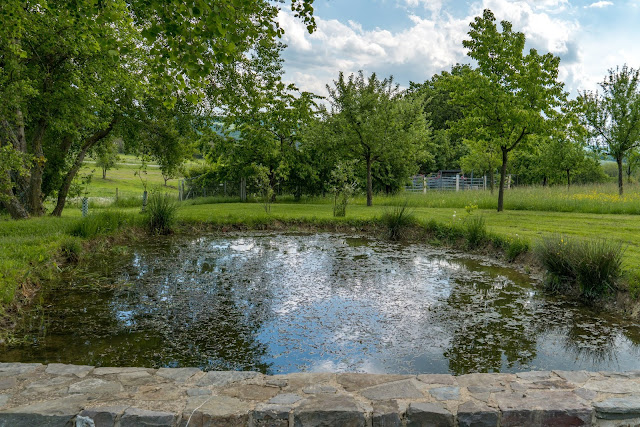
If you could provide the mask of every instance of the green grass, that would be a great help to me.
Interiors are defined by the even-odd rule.
[[[595,185],[573,186],[568,190],[565,186],[544,187],[534,186],[514,188],[505,191],[505,202],[504,206],[506,210],[523,210],[561,212],[572,212],[614,214],[640,214],[640,186],[636,184],[629,184],[625,182],[624,193],[623,197],[618,196],[617,184],[613,183]],[[406,200],[411,207],[450,208],[464,209],[467,205],[476,205],[481,209],[497,209],[497,189],[493,195],[488,191],[468,190],[459,192],[449,191],[430,191],[426,193],[404,193],[394,196],[374,196],[374,204],[403,204]],[[365,204],[365,197],[361,196],[354,200],[354,204]]]

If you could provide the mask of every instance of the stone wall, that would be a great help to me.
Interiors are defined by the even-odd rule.
[[[640,425],[640,371],[622,373],[577,371],[527,372],[517,374],[421,375],[378,375],[343,373],[296,374],[267,376],[253,372],[204,372],[195,368],[116,368],[50,364],[0,363],[0,426],[121,426],[283,426],[487,426],[584,425],[615,426]]]

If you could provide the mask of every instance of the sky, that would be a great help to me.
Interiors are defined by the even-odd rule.
[[[310,36],[303,23],[283,7],[277,19],[285,31],[282,41],[288,46],[283,53],[286,80],[295,83],[300,89],[326,96],[326,85],[337,79],[340,70],[348,74],[362,70],[368,75],[374,72],[381,78],[393,75],[395,81],[403,87],[408,87],[409,82],[422,82],[457,63],[471,63],[461,42],[468,37],[469,23],[487,7],[493,11],[498,21],[507,20],[512,22],[514,30],[525,33],[528,49],[535,48],[541,54],[551,52],[561,58],[559,77],[572,97],[584,90],[596,90],[610,68],[626,64],[634,68],[640,68],[640,0],[594,0],[588,1],[566,0],[315,0],[314,5],[317,30]]]

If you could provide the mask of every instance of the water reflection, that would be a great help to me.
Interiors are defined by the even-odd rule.
[[[43,305],[27,314],[20,330],[29,340],[3,349],[0,360],[77,363],[108,366],[199,366],[205,369],[257,370],[268,374],[298,371],[350,371],[408,373],[457,373],[543,369],[584,369],[609,370],[638,369],[639,328],[607,315],[538,294],[525,277],[516,271],[418,245],[401,245],[331,234],[305,235],[252,234],[230,236],[174,237],[150,240],[111,258],[96,259],[43,297]]]

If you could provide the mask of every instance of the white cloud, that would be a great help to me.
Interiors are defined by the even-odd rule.
[[[613,2],[609,1],[599,1],[583,7],[588,8],[603,8],[614,5],[613,4]]]
[[[400,31],[390,31],[383,28],[363,29],[364,22],[328,20],[316,15],[317,31],[309,35],[302,23],[285,10],[280,12],[279,21],[285,30],[284,42],[290,46],[285,53],[286,78],[294,82],[302,89],[326,95],[325,85],[337,77],[340,70],[347,74],[362,70],[366,73],[377,72],[382,78],[393,74],[404,87],[411,81],[423,81],[457,63],[469,62],[461,42],[468,37],[469,23],[487,7],[493,11],[498,21],[507,20],[513,23],[514,30],[524,32],[529,46],[537,48],[541,53],[549,52],[561,56],[560,78],[567,83],[567,89],[575,94],[577,89],[594,88],[609,68],[619,63],[621,56],[631,64],[639,48],[628,43],[613,50],[601,34],[587,34],[576,19],[576,11],[567,0],[476,0],[470,5],[466,16],[451,16],[446,10],[446,0],[434,2],[445,5],[444,9],[436,13],[414,8],[407,12],[410,24]],[[424,6],[428,0],[397,0],[398,4],[409,6]]]

